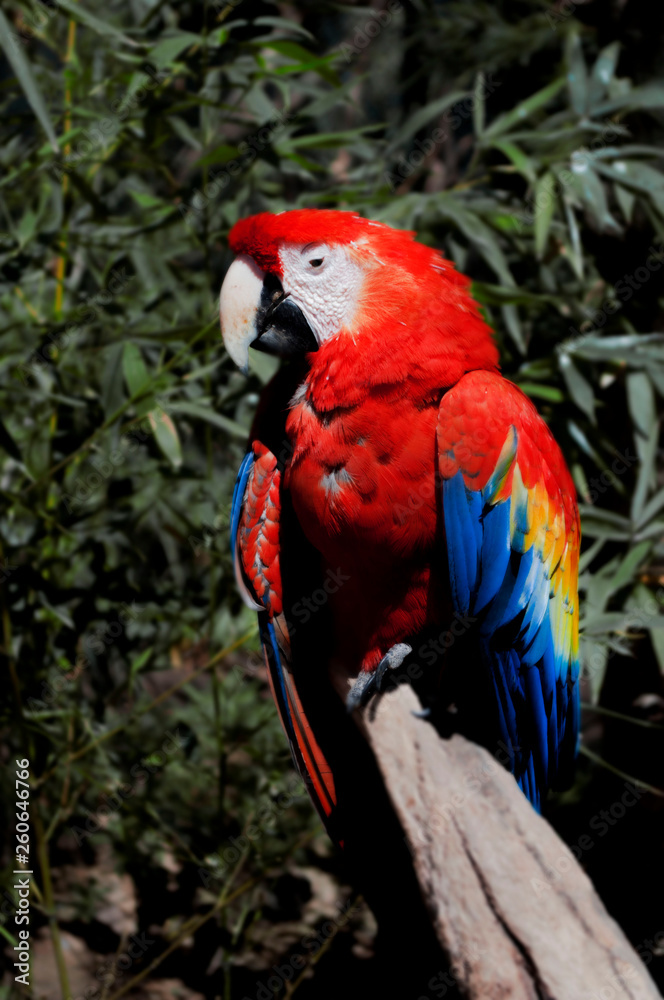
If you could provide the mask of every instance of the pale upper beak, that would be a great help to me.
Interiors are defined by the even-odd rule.
[[[258,336],[256,322],[263,286],[265,274],[248,255],[241,255],[234,260],[225,277],[220,292],[220,319],[224,344],[228,353],[237,366],[246,374],[248,373],[248,347]]]
[[[278,276],[262,271],[249,255],[240,255],[232,263],[223,282],[220,293],[220,317],[223,340],[229,355],[242,372],[248,373],[249,347],[283,357],[289,357],[317,350],[318,343],[306,319],[297,305],[284,290]]]

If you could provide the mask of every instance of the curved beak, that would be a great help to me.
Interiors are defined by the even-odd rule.
[[[248,373],[249,347],[283,357],[290,357],[318,350],[318,343],[312,330],[300,309],[285,292],[278,277],[271,273],[262,271],[251,257],[241,254],[232,263],[223,282],[220,293],[220,317],[223,340],[229,355],[244,374]]]

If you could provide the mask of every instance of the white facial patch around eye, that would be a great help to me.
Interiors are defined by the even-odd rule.
[[[282,247],[279,252],[282,269],[282,283],[284,290],[301,310],[320,344],[339,333],[343,328],[351,329],[365,275],[363,268],[352,260],[344,246],[313,243],[304,247],[289,245]]]

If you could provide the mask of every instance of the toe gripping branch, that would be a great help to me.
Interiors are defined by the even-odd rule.
[[[346,708],[349,713],[367,704],[370,699],[385,689],[384,683],[387,672],[397,669],[412,651],[412,647],[406,643],[397,643],[391,647],[381,660],[373,672],[362,671],[350,690],[346,703]]]

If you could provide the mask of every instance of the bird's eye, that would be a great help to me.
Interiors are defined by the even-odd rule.
[[[317,258],[311,259],[308,262],[311,267],[316,268],[320,267],[324,261],[324,257]]]

